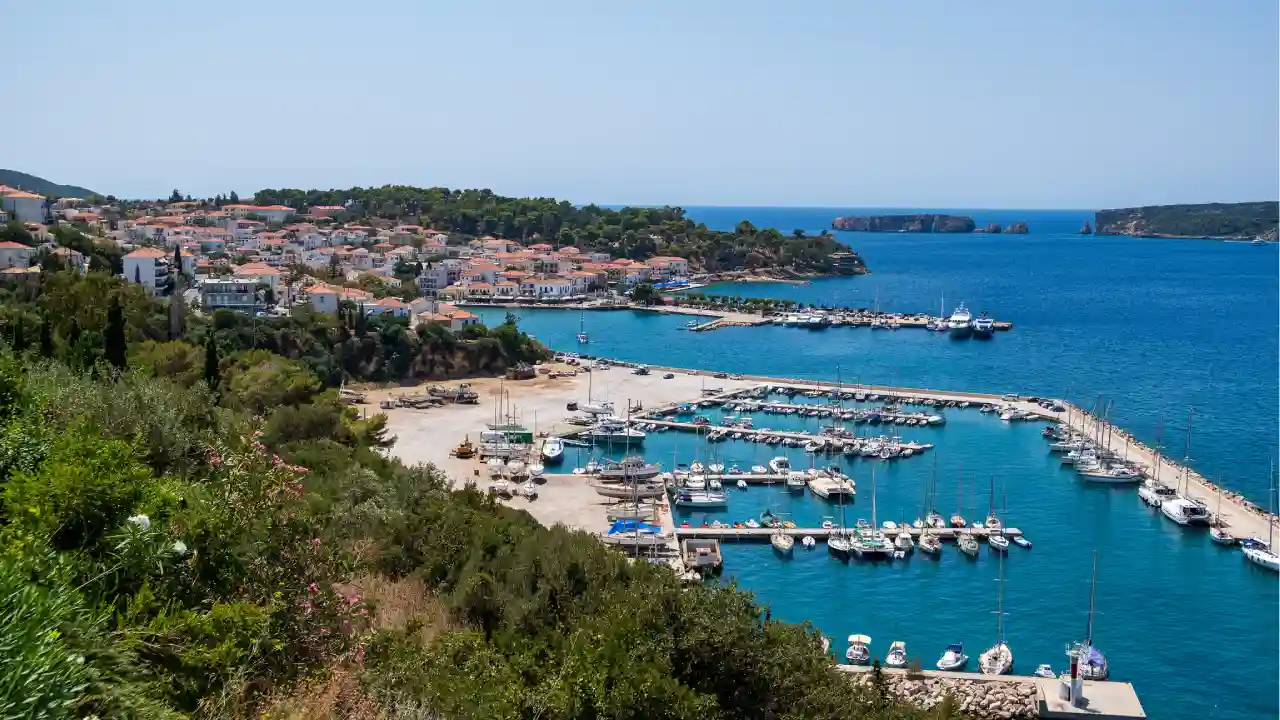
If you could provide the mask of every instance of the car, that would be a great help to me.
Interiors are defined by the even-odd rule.
[[[713,378],[724,379],[728,378],[728,374],[723,372],[718,372],[713,374]]]
[[[663,379],[672,379],[676,376],[674,374],[669,372],[663,375]]]
[[[742,380],[743,376],[739,374],[734,374],[729,377],[729,379],[736,380]]]
[[[578,411],[578,403],[571,401],[566,404],[566,410],[571,411]]]

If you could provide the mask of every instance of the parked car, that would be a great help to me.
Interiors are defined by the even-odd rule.
[[[713,374],[713,378],[724,379],[728,378],[728,374],[723,372],[718,372]]]
[[[667,373],[663,375],[663,379],[672,379],[676,376],[672,373]]]
[[[578,411],[578,403],[574,401],[569,401],[566,406],[566,410],[571,411]]]

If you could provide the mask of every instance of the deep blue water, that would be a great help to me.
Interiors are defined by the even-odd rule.
[[[648,363],[773,375],[940,388],[1065,396],[1088,407],[1101,395],[1114,400],[1113,419],[1150,443],[1162,434],[1170,454],[1182,456],[1189,407],[1194,410],[1191,465],[1265,505],[1269,457],[1274,456],[1277,421],[1277,248],[1208,241],[1081,237],[1075,231],[1092,214],[1082,211],[969,211],[979,224],[1027,220],[1032,234],[1011,236],[837,233],[841,240],[862,253],[873,274],[794,285],[733,285],[712,290],[732,295],[785,297],[828,305],[879,306],[891,311],[937,311],[943,293],[948,314],[957,301],[1015,324],[989,342],[959,341],[915,329],[884,333],[842,327],[816,332],[781,327],[737,328],[699,334],[683,332],[684,318],[631,312],[588,314],[592,353]],[[1063,666],[1063,644],[1084,632],[1091,551],[1100,550],[1096,640],[1111,658],[1114,678],[1134,682],[1151,718],[1274,718],[1277,713],[1277,578],[1246,565],[1237,552],[1219,550],[1201,533],[1186,531],[1143,508],[1134,490],[1087,488],[1057,466],[1032,426],[1009,426],[977,413],[950,411],[944,429],[898,428],[904,437],[937,444],[939,506],[948,515],[957,500],[957,478],[964,474],[964,503],[986,511],[990,478],[1007,493],[1010,520],[1036,542],[1030,553],[1013,547],[1006,563],[1006,630],[1022,673],[1044,661]],[[880,565],[842,565],[818,550],[781,562],[766,545],[726,547],[726,577],[755,592],[779,619],[814,621],[842,652],[844,636],[867,632],[879,656],[897,638],[928,668],[947,642],[964,642],[974,656],[993,641],[996,564],[986,555],[970,562],[946,546],[942,559]],[[927,455],[878,467],[880,519],[916,516],[935,459]],[[834,209],[688,208],[692,218],[726,230],[745,217],[760,227],[821,231],[835,215],[869,211]],[[775,505],[805,524],[836,512],[813,499],[757,486],[735,496],[728,512],[708,517],[743,520]],[[552,311],[520,311],[522,327],[556,348],[576,349],[577,314]],[[689,435],[650,434],[646,455],[668,463],[703,453]],[[777,449],[730,441],[714,448],[728,463],[763,464]],[[870,463],[852,464],[860,496],[849,518],[870,516]],[[777,417],[761,416],[756,425],[785,426]]]

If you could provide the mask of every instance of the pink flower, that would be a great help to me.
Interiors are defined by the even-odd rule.
[[[301,492],[303,489],[303,485],[300,483],[294,483],[293,482],[292,487],[295,491]]]
[[[308,591],[313,594],[318,591],[318,586],[314,581],[308,585]]]
[[[221,461],[221,457],[216,453],[210,453],[207,457],[207,461],[211,466],[216,467],[220,467]]]
[[[308,543],[313,547],[318,547],[322,545],[321,539],[317,538],[312,538]]]
[[[280,465],[282,461],[278,455],[273,455],[272,457],[273,461],[273,465],[278,466]]]
[[[329,634],[329,629],[327,628],[321,628],[320,631],[320,635],[324,636]]]
[[[261,438],[264,433],[260,430],[256,430],[252,435],[253,439]]]
[[[360,615],[366,616],[368,615],[368,611],[366,608],[362,608],[358,611]]]
[[[296,466],[291,466],[291,470],[295,472],[300,474],[309,472],[309,469],[305,467],[294,465]]]

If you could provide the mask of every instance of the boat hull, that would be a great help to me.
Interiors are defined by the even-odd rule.
[[[1280,572],[1280,557],[1274,554],[1259,548],[1250,547],[1246,548],[1242,551],[1246,559],[1251,563],[1259,567],[1275,572]]]
[[[1118,476],[1105,474],[1079,473],[1082,479],[1086,482],[1102,484],[1119,485],[1130,485],[1139,483],[1143,480],[1142,476],[1137,474],[1126,476]]]

